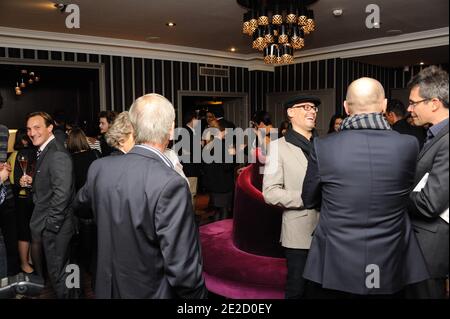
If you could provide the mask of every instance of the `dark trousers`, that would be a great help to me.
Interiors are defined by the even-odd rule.
[[[7,275],[7,259],[6,248],[4,242],[3,236],[0,227],[0,279],[6,277]]]
[[[287,264],[287,276],[285,292],[285,299],[300,299],[304,297],[305,285],[306,280],[303,278],[303,274],[309,250],[303,249],[299,249],[285,248],[285,253]]]
[[[446,288],[446,278],[435,278],[427,280],[408,286],[406,290],[406,299],[447,299]]]
[[[0,227],[2,230],[4,241],[6,247],[7,261],[7,269],[8,277],[17,274],[20,270],[19,264],[18,243],[17,225],[14,199],[12,198],[4,201],[4,202],[0,207]]]
[[[66,273],[66,267],[69,263],[70,249],[70,244],[74,231],[72,218],[66,218],[60,230],[57,234],[46,230],[43,231],[40,238],[32,238],[31,253],[34,267],[38,275],[44,278],[44,272],[43,267],[44,257],[47,266],[48,276],[58,299],[64,299],[74,297],[76,297],[79,292],[74,290],[76,288],[68,289],[66,285],[66,280],[68,273]]]

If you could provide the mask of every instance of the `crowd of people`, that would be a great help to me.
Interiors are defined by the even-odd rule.
[[[61,119],[40,111],[28,114],[25,121],[26,129],[17,130],[13,152],[7,156],[8,129],[0,124],[0,278],[20,272],[34,273],[48,280],[59,298],[80,298],[83,294],[82,289],[66,287],[66,266],[73,262],[81,267],[83,275],[90,275],[96,298],[207,298],[207,291],[202,272],[203,267],[198,227],[194,212],[196,193],[209,193],[209,204],[214,220],[232,217],[235,178],[246,166],[253,150],[259,148],[266,157],[262,190],[265,202],[283,208],[280,244],[284,247],[287,264],[286,298],[358,298],[362,297],[391,298],[445,298],[448,291],[448,165],[448,73],[434,66],[424,69],[411,80],[408,107],[398,100],[387,100],[382,86],[376,79],[362,78],[350,83],[344,105],[346,116],[337,114],[331,118],[327,136],[318,137],[315,128],[321,101],[316,96],[301,95],[283,104],[287,120],[279,124],[277,139],[272,136],[273,124],[267,111],[258,111],[251,117],[251,130],[257,138],[239,143],[231,136],[235,125],[224,118],[223,109],[217,108],[206,111],[203,118],[196,111],[185,115],[184,134],[175,134],[175,109],[167,99],[157,94],[147,94],[137,99],[127,112],[102,111],[99,115],[100,137],[89,137],[79,126],[60,123]],[[241,150],[246,156],[242,163],[235,159]],[[205,154],[214,160],[204,161]]]

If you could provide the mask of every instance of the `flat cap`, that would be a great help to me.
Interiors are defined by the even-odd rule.
[[[306,102],[310,102],[314,104],[315,106],[319,106],[321,104],[321,100],[318,97],[309,95],[300,95],[284,103],[284,109],[286,110],[297,104]]]

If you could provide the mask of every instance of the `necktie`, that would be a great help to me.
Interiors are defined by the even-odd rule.
[[[36,155],[36,157],[37,155],[36,160],[39,160],[39,157],[42,152],[40,149],[38,149]]]

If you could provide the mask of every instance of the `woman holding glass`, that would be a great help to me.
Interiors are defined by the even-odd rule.
[[[34,207],[31,191],[31,184],[21,188],[19,180],[24,175],[33,176],[36,159],[36,150],[28,136],[25,129],[19,129],[16,133],[14,148],[15,150],[10,156],[8,160],[11,166],[10,182],[13,187],[16,205],[18,246],[21,268],[24,273],[32,273],[33,269],[30,264],[29,253],[31,236],[29,224]]]

